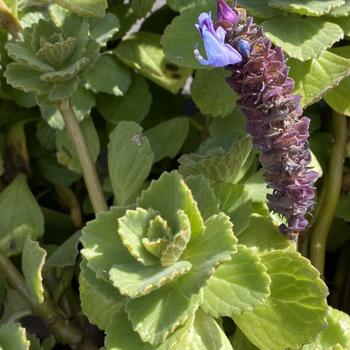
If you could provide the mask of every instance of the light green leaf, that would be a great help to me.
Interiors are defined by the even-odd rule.
[[[110,179],[114,194],[119,205],[125,205],[137,193],[149,174],[152,166],[154,155],[148,140],[142,133],[142,128],[137,124],[133,122],[120,122],[110,135],[110,141],[108,147],[108,166]]]
[[[81,264],[81,271],[79,277],[79,287],[82,310],[92,324],[97,325],[102,330],[106,330],[114,317],[124,314],[122,310],[124,303],[123,297],[119,294],[117,290],[108,283],[100,279],[96,278],[95,273],[87,267],[85,259]]]
[[[233,315],[234,320],[238,327],[242,330],[252,343],[262,350],[283,350],[287,348],[299,348],[304,344],[313,340],[326,324],[327,302],[326,304],[327,288],[319,276],[319,272],[311,265],[310,261],[295,252],[273,251],[260,257],[267,268],[267,272],[271,279],[270,291],[271,295],[263,305],[255,307],[253,311],[246,311],[240,315]]]
[[[330,47],[336,42],[343,38],[344,34],[340,26],[324,19],[293,16],[280,16],[282,17],[273,18],[263,22],[262,25],[267,36],[272,40],[274,44],[280,46],[289,56],[297,59],[303,61],[318,57],[324,50]]]
[[[345,17],[350,15],[350,2],[349,0],[345,0],[345,4],[339,7],[334,8],[328,15],[334,17],[340,17],[345,16]]]
[[[263,217],[257,214],[253,214],[249,225],[239,236],[239,243],[251,248],[255,249],[261,253],[269,252],[275,250],[291,250],[295,249],[292,242],[280,233],[277,227],[272,223],[271,219]]]
[[[235,314],[239,314],[247,310],[252,310],[258,305],[262,304],[270,294],[269,288],[271,280],[266,272],[266,268],[256,253],[252,250],[242,245],[238,245],[238,251],[233,255],[231,260],[222,264],[216,271],[203,291],[203,301],[201,306],[202,310],[216,318],[225,316],[229,317]]]
[[[199,296],[195,295],[190,298],[183,295],[178,288],[179,282],[175,281],[145,296],[134,299],[129,299],[126,305],[126,309],[128,317],[132,324],[134,331],[136,331],[144,342],[148,342],[153,345],[157,345],[164,341],[169,336],[180,326],[186,322],[195,312],[199,305]]]
[[[22,271],[24,275],[26,285],[32,295],[41,305],[44,301],[44,290],[42,272],[46,257],[47,254],[45,250],[40,247],[39,243],[30,239],[28,236],[24,244],[22,258]]]
[[[35,198],[31,192],[28,186],[25,175],[22,174],[17,176],[13,182],[0,193],[0,247],[8,256],[20,253],[22,250],[24,242],[27,236],[30,236],[33,240],[43,235],[44,231],[44,218],[40,208]]]
[[[81,16],[93,16],[102,17],[105,13],[105,11],[108,5],[106,0],[54,0],[55,3]]]
[[[348,37],[350,36],[350,22],[348,17],[340,17],[336,18],[329,18],[330,21],[334,23],[335,23],[341,27],[343,31],[345,36]]]
[[[70,170],[78,173],[82,173],[80,163],[70,136],[66,130],[56,130],[56,142],[57,152],[56,154],[58,162],[66,167]],[[83,120],[80,124],[81,129],[84,136],[87,141],[88,139],[88,146],[93,162],[96,162],[98,156],[100,152],[100,144],[99,137],[91,117],[90,117]]]
[[[165,285],[171,283],[181,276],[187,273],[192,267],[191,263],[184,261],[178,261],[169,266],[164,267],[162,266],[145,266],[138,263],[119,265],[114,265],[110,271],[110,279],[114,287],[118,288],[121,294],[129,297],[133,299],[144,296],[156,290],[161,288]]]
[[[230,75],[230,72],[222,68],[223,69],[201,70],[197,71],[191,87],[192,98],[202,114],[209,115],[214,117],[221,116],[223,117],[232,112],[235,107],[236,95],[225,79]],[[211,93],[208,93],[209,89]]]
[[[131,73],[129,69],[122,64],[115,58],[113,56],[106,54],[108,55],[101,55],[100,57],[93,67],[87,74],[87,81],[88,87],[96,93],[101,92],[117,96],[121,96],[126,93],[131,83]]]
[[[138,75],[134,75],[132,79],[131,85],[126,93],[123,97],[114,97],[110,95],[102,94],[97,95],[97,109],[106,120],[112,123],[116,124],[121,121],[133,121],[139,123],[141,123],[148,113],[152,102],[152,97],[147,83],[145,79]]]
[[[350,316],[347,314],[331,307],[328,307],[327,327],[321,332],[317,336],[316,341],[311,344],[305,345],[302,348],[302,350],[328,350],[330,349],[335,350],[350,349]]]
[[[344,115],[350,116],[350,102],[349,98],[350,84],[350,77],[347,77],[340,82],[340,84],[328,92],[324,97],[325,100],[330,107],[337,112]]]
[[[245,9],[247,10],[248,14],[249,14],[255,17],[262,18],[268,18],[278,16],[282,14],[282,12],[281,11],[274,8],[269,7],[268,2],[268,0],[240,0],[239,5]]]
[[[171,64],[166,61],[164,52],[160,44],[160,37],[158,34],[143,32],[139,32],[126,38],[114,51],[121,61],[135,70],[164,88],[175,94],[181,89],[192,72],[191,69],[177,67]]]
[[[324,15],[328,13],[333,9],[341,6],[346,2],[343,0],[269,0],[268,4],[272,7],[293,13],[297,13],[301,15],[314,16],[320,16]]]
[[[328,51],[324,51],[318,58],[310,60],[306,62],[302,62],[292,59],[287,62],[291,66],[290,75],[295,81],[295,93],[302,96],[302,105],[305,107],[321,99],[326,92],[335,86],[338,85],[341,80],[350,74],[350,60],[334,54]]]
[[[9,323],[0,327],[0,349],[5,350],[29,350],[30,346],[30,342],[27,338],[25,329],[20,326],[20,324],[14,323]]]
[[[190,220],[191,226],[191,231],[192,239],[201,235],[204,229],[203,221],[196,202],[195,201],[190,190],[187,186],[182,176],[175,172],[170,173],[164,172],[157,181],[152,181],[147,190],[143,191],[138,201],[138,206],[146,209],[151,208],[158,211],[163,219],[165,219],[174,232],[176,232],[179,225],[177,214],[179,210],[183,210]]]
[[[166,157],[173,158],[177,155],[186,139],[189,131],[189,119],[185,117],[178,117],[166,121],[159,124],[152,128],[145,131],[145,135],[148,139],[151,145],[151,147],[154,153],[154,163]]]
[[[119,31],[120,25],[119,19],[115,15],[111,13],[107,13],[103,18],[93,18],[89,20],[90,26],[90,35],[102,46],[106,46],[107,42],[112,39],[115,34]]]
[[[263,171],[259,169],[259,171],[255,173],[247,179],[244,183],[244,187],[248,194],[250,199],[254,202],[265,202],[266,200],[266,196],[267,194],[272,192],[270,188],[268,190],[266,182],[263,175]]]
[[[258,348],[253,345],[239,328],[236,328],[236,330],[233,337],[231,341],[232,345],[235,350],[259,350]]]
[[[74,266],[79,252],[78,246],[81,235],[81,231],[78,231],[63,243],[50,255],[45,264],[44,270],[48,270],[54,267],[61,267]]]
[[[167,5],[172,9],[175,11],[180,11],[180,12],[186,9],[204,5],[208,8],[209,6],[213,7],[214,3],[213,2],[215,1],[211,0],[167,0]]]

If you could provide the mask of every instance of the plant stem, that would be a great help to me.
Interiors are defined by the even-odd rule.
[[[65,123],[66,128],[72,140],[78,157],[80,162],[83,173],[85,184],[87,188],[92,205],[94,209],[95,213],[108,210],[98,175],[85,139],[80,127],[73,109],[70,100],[66,99],[59,104],[59,109]]]
[[[343,167],[347,138],[347,117],[334,112],[333,111],[332,122],[333,143],[331,147],[328,166],[320,198],[319,205],[310,234],[311,234],[310,257],[311,261],[315,267],[319,269],[322,276],[324,271],[326,245],[329,229],[331,225],[341,190]]]

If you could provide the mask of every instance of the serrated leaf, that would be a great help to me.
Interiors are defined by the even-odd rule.
[[[92,324],[97,325],[102,330],[106,330],[111,323],[113,318],[123,313],[122,309],[124,304],[124,300],[117,290],[108,283],[100,279],[96,278],[95,273],[87,267],[86,261],[83,260],[81,264],[81,271],[79,277],[79,287],[82,310]]]
[[[138,191],[146,179],[150,172],[153,162],[154,155],[148,140],[142,133],[142,128],[137,124],[133,122],[123,122],[119,123],[110,135],[110,141],[108,147],[108,162],[109,174],[111,183],[115,197],[119,205],[125,205]]]
[[[192,267],[191,263],[184,261],[178,261],[169,266],[145,266],[138,263],[119,265],[114,265],[109,273],[111,281],[114,287],[118,288],[122,295],[128,296],[133,299],[147,295],[155,290],[160,289],[165,285],[171,283],[181,276],[187,273]]]
[[[350,316],[344,312],[338,310],[331,307],[328,307],[327,327],[321,332],[317,336],[316,340],[312,344],[304,345],[301,350],[324,350],[331,349],[338,350],[350,348]]]
[[[170,173],[164,172],[157,181],[152,181],[149,187],[144,191],[142,193],[138,201],[138,206],[146,209],[151,208],[158,211],[163,219],[165,219],[174,232],[176,232],[179,225],[177,213],[180,209],[187,215],[191,223],[191,232],[192,238],[200,236],[204,229],[203,220],[190,190],[187,186],[182,176],[175,172]]]
[[[350,36],[350,22],[348,17],[340,17],[336,18],[329,18],[330,21],[334,23],[335,23],[341,27],[343,31],[345,36],[348,37]]]
[[[333,9],[341,6],[346,2],[343,0],[269,0],[268,4],[272,7],[282,10],[302,15],[313,16],[320,16],[324,15],[328,13]]]
[[[253,311],[247,311],[240,315],[233,315],[234,321],[250,340],[254,344],[261,350],[280,350],[288,348],[297,348],[310,341],[324,328],[326,322],[327,302],[326,304],[327,288],[319,277],[319,273],[306,258],[295,252],[275,251],[264,254],[261,258],[266,267],[271,280],[270,290],[271,294],[263,305],[255,307]]]
[[[117,59],[110,55],[101,55],[100,57],[93,67],[86,75],[88,87],[96,93],[101,92],[117,96],[121,96],[126,93],[131,83],[131,74],[130,70],[118,61]]]
[[[0,327],[0,348],[4,350],[16,349],[17,350],[29,350],[30,342],[27,338],[25,329],[20,326],[20,324],[14,323],[9,323]]]
[[[347,77],[340,82],[340,84],[328,92],[324,97],[324,99],[329,106],[334,110],[339,113],[348,116],[350,116],[350,102],[349,98],[350,84],[350,78],[348,77]]]
[[[225,80],[230,74],[226,69],[213,69],[211,70],[201,70],[197,71],[191,87],[192,98],[202,114],[209,115],[216,117],[220,116],[224,117],[233,111],[235,107],[236,95],[235,93]],[[212,93],[208,93],[209,89]]]
[[[301,62],[291,58],[288,62],[291,68],[290,75],[295,81],[295,93],[302,96],[302,105],[305,107],[321,99],[326,92],[335,86],[338,85],[341,80],[350,74],[350,60],[334,54],[328,51],[324,51],[319,57],[305,62]]]
[[[145,79],[138,75],[134,75],[132,79],[131,85],[126,93],[123,97],[114,97],[110,95],[102,94],[97,95],[97,109],[106,120],[112,123],[116,124],[121,121],[131,121],[141,123],[148,113],[152,102],[152,97],[147,83]]]
[[[54,267],[63,267],[74,266],[79,252],[78,246],[81,235],[81,231],[78,231],[64,242],[50,255],[45,264],[44,269],[48,270]]]
[[[238,251],[233,255],[231,260],[222,264],[216,271],[203,291],[203,301],[201,306],[202,310],[216,318],[225,316],[229,317],[235,314],[239,314],[247,310],[251,310],[258,305],[262,304],[270,294],[269,288],[271,281],[266,271],[266,268],[256,253],[252,250],[242,245],[238,245]]]
[[[297,59],[303,61],[318,57],[324,50],[330,47],[336,42],[343,38],[344,35],[342,29],[338,25],[324,19],[293,16],[284,17],[273,18],[263,22],[262,25],[267,36],[272,40],[274,44],[280,46],[289,56]]]
[[[278,16],[282,14],[282,12],[281,11],[274,8],[269,7],[268,2],[268,0],[240,0],[239,5],[240,6],[247,10],[248,14],[249,14],[255,17],[262,18],[268,18]]]
[[[342,6],[334,8],[328,15],[329,16],[336,17],[340,17],[345,16],[345,17],[350,15],[350,2],[349,0],[345,0],[345,2]]]
[[[93,16],[102,17],[105,13],[105,11],[108,5],[106,0],[54,0],[55,3],[63,7],[68,10],[81,16]]]
[[[160,35],[152,33],[143,32],[139,32],[126,38],[114,51],[116,55],[120,58],[122,62],[134,69],[141,74],[153,81],[157,84],[175,94],[181,89],[192,72],[191,69],[177,67],[166,62],[165,55],[160,43]]]
[[[185,117],[178,117],[166,121],[159,124],[152,128],[145,131],[145,135],[148,139],[151,145],[151,147],[154,153],[154,164],[165,157],[173,158],[177,155],[186,139],[189,131],[189,119]]]
[[[34,298],[41,304],[44,302],[44,292],[42,272],[46,257],[47,254],[45,250],[40,247],[39,243],[30,239],[28,236],[24,244],[22,258],[22,271],[24,275],[26,285],[28,289]]]
[[[76,153],[74,144],[72,142],[71,137],[66,130],[56,130],[56,142],[57,152],[56,154],[58,162],[70,170],[78,173],[82,173],[79,159]],[[80,124],[81,129],[84,136],[87,141],[88,139],[88,146],[92,160],[95,163],[100,152],[100,143],[98,134],[91,117],[90,117],[83,120]]]
[[[112,39],[117,32],[119,31],[120,27],[120,23],[118,17],[111,13],[106,13],[103,18],[93,18],[89,20],[90,26],[90,35],[102,46],[106,46],[108,41]]]
[[[44,218],[40,208],[35,198],[31,192],[28,186],[25,175],[22,174],[17,176],[13,182],[0,193],[0,247],[8,256],[20,253],[22,250],[24,242],[27,236],[30,236],[33,240],[43,235],[44,231]]]

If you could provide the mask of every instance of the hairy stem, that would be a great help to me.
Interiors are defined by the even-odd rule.
[[[78,156],[83,173],[84,179],[92,205],[94,209],[95,213],[108,210],[107,206],[98,175],[85,139],[79,125],[69,99],[66,99],[59,104],[59,109],[65,123],[66,128],[71,138],[75,148],[77,156]]]
[[[310,255],[311,262],[318,269],[323,276],[324,270],[326,245],[328,234],[334,215],[341,189],[343,166],[347,137],[347,117],[333,112],[332,119],[332,123],[333,143],[331,147],[327,172],[326,172],[317,212],[310,232],[311,236]]]

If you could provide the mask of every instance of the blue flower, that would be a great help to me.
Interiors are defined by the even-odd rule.
[[[213,22],[211,18],[211,12],[208,13],[203,13],[199,16],[198,23],[196,27],[202,36],[205,49],[207,55],[207,59],[203,58],[198,49],[198,43],[196,46],[194,52],[196,58],[201,64],[216,67],[222,67],[235,64],[241,62],[242,58],[241,54],[230,45],[225,43],[226,30],[220,26],[215,30]]]

